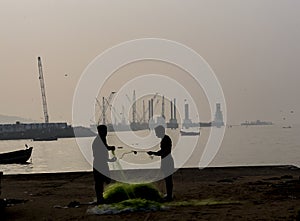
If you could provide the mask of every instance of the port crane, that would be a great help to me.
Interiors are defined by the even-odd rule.
[[[39,77],[41,90],[42,98],[43,109],[45,121],[45,123],[49,123],[49,117],[47,108],[47,104],[45,90],[45,86],[42,67],[42,62],[40,57],[38,57],[38,63]]]
[[[145,104],[143,100],[143,107],[142,114],[140,114],[137,110],[136,101],[137,103],[136,99],[135,90],[133,93],[133,100],[130,99],[127,93],[126,96],[126,97],[129,102],[129,104],[132,104],[132,122],[137,123],[145,123],[146,121],[146,115],[149,114],[149,109],[145,108]],[[150,98],[154,100],[152,101],[155,101],[155,108],[159,102],[159,99],[157,98],[159,94],[158,93],[154,93],[156,94]]]
[[[114,92],[111,92],[108,98],[102,97],[102,105],[101,103],[96,97],[96,100],[98,104],[101,109],[101,115],[97,123],[99,125],[101,121],[102,123],[102,124],[106,125],[106,113],[108,109],[108,106],[111,110],[112,107],[111,102],[113,97],[116,92],[112,91]]]
[[[125,95],[130,105],[133,105],[131,106],[132,110],[132,122],[135,123],[136,123],[138,117],[139,120],[140,118],[140,114],[137,112],[136,101],[137,103],[136,99],[135,90],[133,93],[133,99],[131,100],[129,96],[128,95],[128,94]]]

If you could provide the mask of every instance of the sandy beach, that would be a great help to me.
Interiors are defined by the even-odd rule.
[[[117,220],[300,220],[300,169],[292,166],[262,166],[260,167],[242,167],[208,168],[201,170],[194,168],[180,169],[174,175],[174,191],[175,199],[173,203],[194,200],[214,200],[228,203],[209,205],[190,205],[184,206],[180,205],[172,206],[165,210],[153,212],[138,212],[113,215],[87,215],[86,210],[92,206],[83,204],[93,201],[95,196],[93,182],[93,176],[91,172],[85,172],[19,175],[3,175],[2,180],[1,198],[21,200],[25,200],[25,203],[16,203],[5,208],[1,215],[1,220]],[[65,208],[71,201],[77,201],[81,203],[78,208]],[[162,180],[154,183],[160,191],[164,193],[164,184]]]

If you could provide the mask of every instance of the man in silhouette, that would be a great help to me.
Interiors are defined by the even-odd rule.
[[[146,152],[150,155],[162,156],[161,157],[161,169],[165,176],[165,181],[167,194],[164,198],[164,201],[172,201],[173,199],[173,194],[172,196],[173,188],[173,182],[172,175],[174,171],[174,162],[173,158],[171,154],[172,146],[172,141],[169,136],[165,134],[165,129],[164,127],[160,125],[155,128],[156,137],[161,138],[160,146],[160,150],[156,152],[150,151]]]
[[[106,139],[107,133],[107,127],[104,125],[100,125],[98,127],[97,126],[98,134],[94,140],[92,146],[93,154],[94,158],[93,163],[93,172],[95,184],[95,188],[97,200],[97,204],[101,204],[104,203],[103,195],[104,187],[104,183],[109,184],[111,180],[109,177],[109,169],[108,162],[112,162],[116,161],[116,158],[114,157],[111,159],[108,158],[108,151],[114,151],[116,147],[112,146],[108,146],[107,143]]]

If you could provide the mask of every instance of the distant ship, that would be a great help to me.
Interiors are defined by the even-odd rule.
[[[17,122],[14,124],[0,124],[0,140],[7,140],[26,139],[41,140],[39,141],[46,140],[54,140],[58,138],[66,138],[77,137],[89,137],[97,135],[89,129],[84,127],[73,127],[64,122],[54,123],[23,123]]]
[[[181,137],[182,136],[199,136],[200,135],[200,131],[188,131],[180,130]]]
[[[290,126],[284,126],[281,128],[288,129],[293,128]]]
[[[36,137],[38,138],[33,138],[33,141],[55,141],[59,138],[55,137]]]
[[[246,121],[242,123],[241,122],[241,126],[248,126],[263,125],[273,125],[273,123],[271,122],[269,122],[257,120],[255,121]]]

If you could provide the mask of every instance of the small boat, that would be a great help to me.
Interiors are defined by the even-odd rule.
[[[32,141],[55,141],[59,138],[55,137],[37,137],[32,139],[34,140]]]
[[[31,156],[33,147],[29,147],[26,145],[25,144],[26,148],[25,150],[20,150],[4,153],[0,153],[0,164],[14,164],[12,163],[19,164],[23,164],[27,162]]]
[[[199,136],[200,135],[200,131],[186,131],[180,130],[181,137],[182,136]]]
[[[291,126],[283,126],[282,128],[286,129],[293,128]]]

